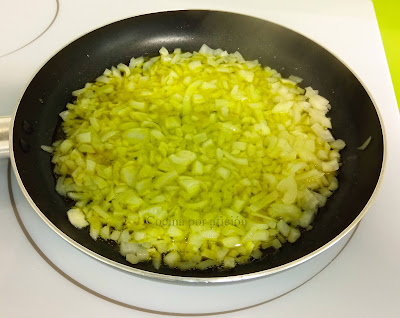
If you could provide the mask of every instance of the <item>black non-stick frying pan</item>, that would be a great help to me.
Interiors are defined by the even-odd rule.
[[[353,73],[334,56],[316,43],[297,33],[278,25],[255,18],[232,13],[209,11],[176,11],[151,14],[131,18],[108,25],[89,33],[68,45],[48,61],[35,76],[24,93],[16,111],[10,135],[10,155],[20,186],[33,207],[46,223],[65,239],[84,252],[116,267],[149,277],[170,280],[215,282],[240,280],[269,274],[294,266],[323,251],[351,230],[363,216],[379,181],[384,160],[384,139],[378,113],[368,93]],[[127,64],[132,56],[155,56],[163,45],[169,50],[180,48],[184,51],[198,50],[203,43],[213,48],[221,48],[230,52],[240,51],[247,60],[258,59],[260,63],[276,69],[286,77],[293,74],[304,79],[302,87],[311,86],[330,101],[332,108],[329,115],[332,119],[334,137],[345,140],[347,147],[341,152],[343,165],[340,170],[338,189],[319,212],[310,231],[305,232],[295,244],[287,244],[277,252],[266,252],[267,256],[259,260],[224,271],[218,269],[182,271],[165,267],[155,270],[150,263],[130,264],[120,254],[118,248],[103,241],[94,241],[90,237],[87,229],[79,230],[69,223],[66,212],[74,203],[62,197],[55,190],[55,180],[50,155],[41,150],[41,145],[49,145],[54,141],[56,132],[60,124],[59,114],[72,99],[71,92],[94,80],[107,68],[122,62]],[[356,149],[371,135],[371,142],[365,150]]]

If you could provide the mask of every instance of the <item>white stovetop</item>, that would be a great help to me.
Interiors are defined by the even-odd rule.
[[[0,115],[10,115],[24,88],[37,70],[47,59],[66,44],[83,34],[99,26],[127,17],[149,12],[191,8],[214,9],[243,13],[267,19],[294,29],[323,45],[339,57],[357,73],[374,98],[383,118],[388,140],[388,152],[385,177],[379,193],[348,246],[326,269],[304,285],[292,292],[275,300],[253,308],[223,315],[227,317],[335,317],[399,317],[400,270],[400,213],[396,203],[400,155],[400,119],[372,3],[368,0],[281,0],[249,0],[245,1],[225,0],[168,0],[149,0],[140,2],[129,0],[60,0],[57,17],[52,25],[42,36],[23,48],[0,58]],[[123,307],[94,296],[73,284],[58,273],[35,251],[23,233],[12,210],[7,183],[7,161],[0,162],[0,317],[111,317],[153,317],[157,315]],[[27,0],[2,1],[0,8],[4,16],[14,15],[15,19],[0,19],[0,40],[7,48],[2,47],[1,52],[12,51],[28,43],[46,29],[57,10],[57,0],[35,0],[36,6],[29,5]],[[17,18],[24,27],[12,25]],[[10,8],[8,15],[3,12]]]

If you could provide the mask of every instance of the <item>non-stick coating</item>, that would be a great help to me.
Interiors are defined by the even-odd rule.
[[[206,277],[231,276],[261,271],[291,262],[316,250],[332,240],[348,227],[361,212],[375,189],[381,171],[383,158],[383,136],[378,116],[371,100],[363,87],[353,74],[337,59],[324,49],[310,40],[292,31],[278,25],[251,17],[230,13],[207,11],[176,11],[139,16],[108,25],[92,32],[73,42],[58,53],[38,72],[25,92],[19,105],[14,123],[13,151],[18,172],[28,194],[46,217],[63,232],[78,243],[99,254],[117,262],[149,271],[181,276]],[[155,56],[163,45],[169,50],[180,48],[184,51],[198,50],[204,42],[212,48],[221,48],[230,52],[240,51],[247,60],[258,59],[261,64],[277,69],[283,76],[296,75],[304,79],[303,87],[311,86],[330,101],[332,108],[329,114],[332,119],[334,137],[346,140],[347,147],[341,152],[343,165],[339,177],[340,187],[319,212],[312,230],[304,233],[296,243],[285,245],[280,251],[261,260],[226,271],[211,270],[182,272],[164,267],[157,271],[149,264],[130,265],[119,253],[118,249],[104,242],[91,240],[87,231],[74,228],[67,219],[66,211],[73,203],[64,199],[55,192],[55,179],[53,174],[50,155],[41,150],[41,145],[50,145],[53,141],[55,131],[59,121],[59,114],[72,99],[71,92],[94,80],[107,68],[122,62],[127,64],[131,58],[144,55]],[[370,144],[364,151],[356,150],[370,135],[372,139]]]

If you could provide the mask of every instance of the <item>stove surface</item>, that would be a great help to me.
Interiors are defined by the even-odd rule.
[[[398,165],[400,158],[400,119],[372,3],[368,0],[328,0],[324,1],[310,0],[285,1],[253,0],[245,1],[223,0],[217,1],[151,0],[141,3],[125,0],[117,0],[55,1],[39,0],[37,6],[26,5],[15,6],[17,26],[27,33],[14,31],[0,22],[0,40],[8,45],[0,50],[0,65],[3,75],[0,79],[0,115],[11,114],[22,92],[40,66],[57,51],[81,35],[102,25],[131,16],[152,12],[179,9],[212,9],[236,12],[260,17],[296,30],[324,46],[346,63],[362,81],[373,97],[382,116],[387,136],[387,156],[384,179],[381,188],[372,205],[346,248],[327,268],[305,284],[286,295],[264,304],[225,315],[231,317],[262,317],[266,315],[280,317],[304,316],[311,317],[372,317],[379,316],[400,317],[400,310],[397,304],[400,293],[400,253],[393,253],[393,247],[400,246],[400,216],[395,200],[400,169]],[[114,315],[121,317],[154,317],[155,313],[128,308],[106,300],[86,291],[70,281],[54,268],[34,249],[21,228],[11,205],[7,172],[9,162],[3,159],[0,163],[0,220],[2,227],[0,234],[0,246],[2,253],[0,265],[0,317],[81,317],[86,316],[107,317]],[[39,23],[35,20],[37,16],[43,17]],[[132,292],[137,292],[137,286],[132,286]],[[161,301],[155,298],[155,307]]]
[[[3,0],[0,4],[0,30],[4,30],[0,34],[0,40],[1,44],[0,49],[0,57],[3,57],[27,46],[37,39],[49,29],[55,20],[58,13],[58,4],[57,0],[38,0],[34,1],[15,0],[7,2]]]

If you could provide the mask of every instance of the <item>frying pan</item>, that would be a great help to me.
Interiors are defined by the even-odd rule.
[[[325,49],[302,35],[273,23],[247,16],[232,13],[212,11],[172,11],[134,17],[110,24],[87,34],[69,44],[49,60],[34,77],[27,87],[11,120],[9,137],[11,162],[19,184],[26,197],[39,216],[59,235],[80,250],[114,267],[151,278],[187,282],[226,282],[243,280],[272,274],[304,262],[334,244],[357,224],[365,213],[379,183],[384,162],[384,136],[378,113],[370,96],[358,79],[343,63]],[[343,165],[338,176],[340,187],[329,199],[325,207],[321,208],[313,224],[313,230],[304,232],[299,240],[293,244],[286,244],[277,252],[265,251],[263,258],[228,270],[215,269],[182,271],[165,267],[156,270],[148,263],[130,264],[120,254],[118,248],[104,241],[91,239],[87,229],[79,230],[69,223],[66,212],[75,202],[60,196],[55,190],[55,178],[50,155],[41,150],[41,145],[49,145],[59,137],[60,119],[58,115],[72,99],[71,92],[82,87],[102,74],[103,70],[119,63],[128,63],[131,57],[158,55],[158,50],[163,46],[170,50],[180,47],[184,52],[198,50],[204,43],[213,48],[221,48],[230,52],[240,51],[247,60],[258,59],[261,64],[277,69],[285,77],[292,74],[303,78],[302,87],[311,86],[330,101],[332,108],[329,113],[333,127],[332,132],[335,137],[345,140],[347,147],[341,151]],[[356,149],[371,135],[371,142],[365,150]]]

